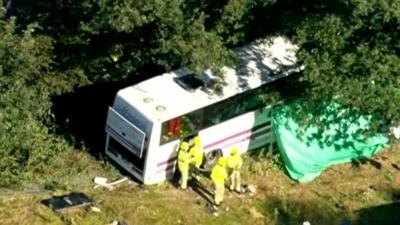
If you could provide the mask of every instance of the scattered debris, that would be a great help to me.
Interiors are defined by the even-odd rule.
[[[107,180],[109,179],[102,177],[96,177],[94,178],[94,182],[96,185],[94,187],[95,189],[99,187],[105,187],[110,191],[111,191],[115,188],[113,186],[107,183]]]
[[[100,208],[92,206],[91,209],[92,211],[97,212],[101,212]]]
[[[128,178],[126,177],[124,177],[111,183],[108,184],[112,186],[119,184],[128,180]]]
[[[72,193],[70,194],[61,196],[57,196],[49,199],[43,200],[40,202],[53,210],[57,212],[62,212],[69,209],[76,208],[84,207],[88,206],[92,204],[92,202],[85,194],[81,193]]]
[[[99,185],[103,185],[107,184],[108,179],[104,177],[95,177],[93,181],[95,184]]]
[[[104,187],[108,189],[110,191],[114,190],[115,187],[114,186],[123,182],[127,181],[129,179],[126,177],[122,178],[116,181],[109,183],[107,183],[107,180],[109,179],[102,177],[96,177],[94,178],[94,182],[96,185],[94,187],[95,189],[100,187]]]

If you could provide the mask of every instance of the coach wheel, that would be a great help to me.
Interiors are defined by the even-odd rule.
[[[205,161],[203,165],[204,170],[207,171],[211,171],[211,170],[216,163],[217,163],[219,158],[223,156],[222,150],[220,149],[215,149],[209,152],[205,155]]]

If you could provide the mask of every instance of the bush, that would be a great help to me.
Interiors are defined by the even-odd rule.
[[[20,33],[16,32],[15,21],[0,21],[0,63],[0,182],[0,186],[18,182],[26,178],[28,170],[32,174],[46,172],[45,167],[56,154],[67,147],[64,141],[49,134],[49,128],[44,124],[49,124],[51,102],[50,95],[72,87],[65,84],[59,76],[52,72],[52,41],[49,37],[33,35],[37,25],[30,25]]]

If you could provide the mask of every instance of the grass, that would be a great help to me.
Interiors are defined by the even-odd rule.
[[[114,192],[103,189],[93,189],[92,182],[94,176],[104,176],[114,180],[121,175],[108,164],[95,159],[81,151],[70,151],[59,162],[51,174],[38,175],[36,187],[46,187],[51,192],[26,192],[27,186],[20,191],[0,190],[0,224],[37,225],[104,225],[114,220],[123,220],[130,224],[164,224],[205,224],[209,225],[220,224],[237,224],[298,225],[307,220],[312,224],[338,225],[345,221],[355,224],[400,224],[398,213],[399,205],[395,203],[400,185],[400,150],[390,149],[380,153],[370,162],[365,162],[358,165],[346,164],[331,167],[313,182],[302,184],[297,183],[288,178],[278,158],[274,156],[264,159],[246,158],[243,170],[243,180],[247,183],[257,184],[260,192],[253,196],[241,196],[228,192],[225,196],[225,207],[217,218],[206,212],[206,201],[194,191],[184,192],[177,190],[173,184],[168,182],[152,186],[143,186],[135,182],[123,183]],[[89,209],[78,209],[65,213],[55,213],[39,202],[44,199],[74,191],[85,192],[102,212],[95,212]],[[202,182],[206,189],[212,191],[212,184],[205,177]]]

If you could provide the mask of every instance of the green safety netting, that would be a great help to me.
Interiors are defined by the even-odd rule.
[[[319,122],[320,126],[310,125],[300,125],[302,122],[300,115],[302,109],[300,100],[287,105],[277,107],[274,109],[273,126],[281,156],[290,177],[300,182],[307,182],[312,180],[319,176],[321,172],[330,166],[336,164],[348,162],[359,159],[371,157],[386,146],[388,139],[380,133],[376,133],[366,136],[364,131],[366,131],[371,123],[371,116],[364,116],[352,114],[350,117],[342,116],[348,114],[348,110],[340,108],[337,104],[327,104],[316,114],[309,116]]]

